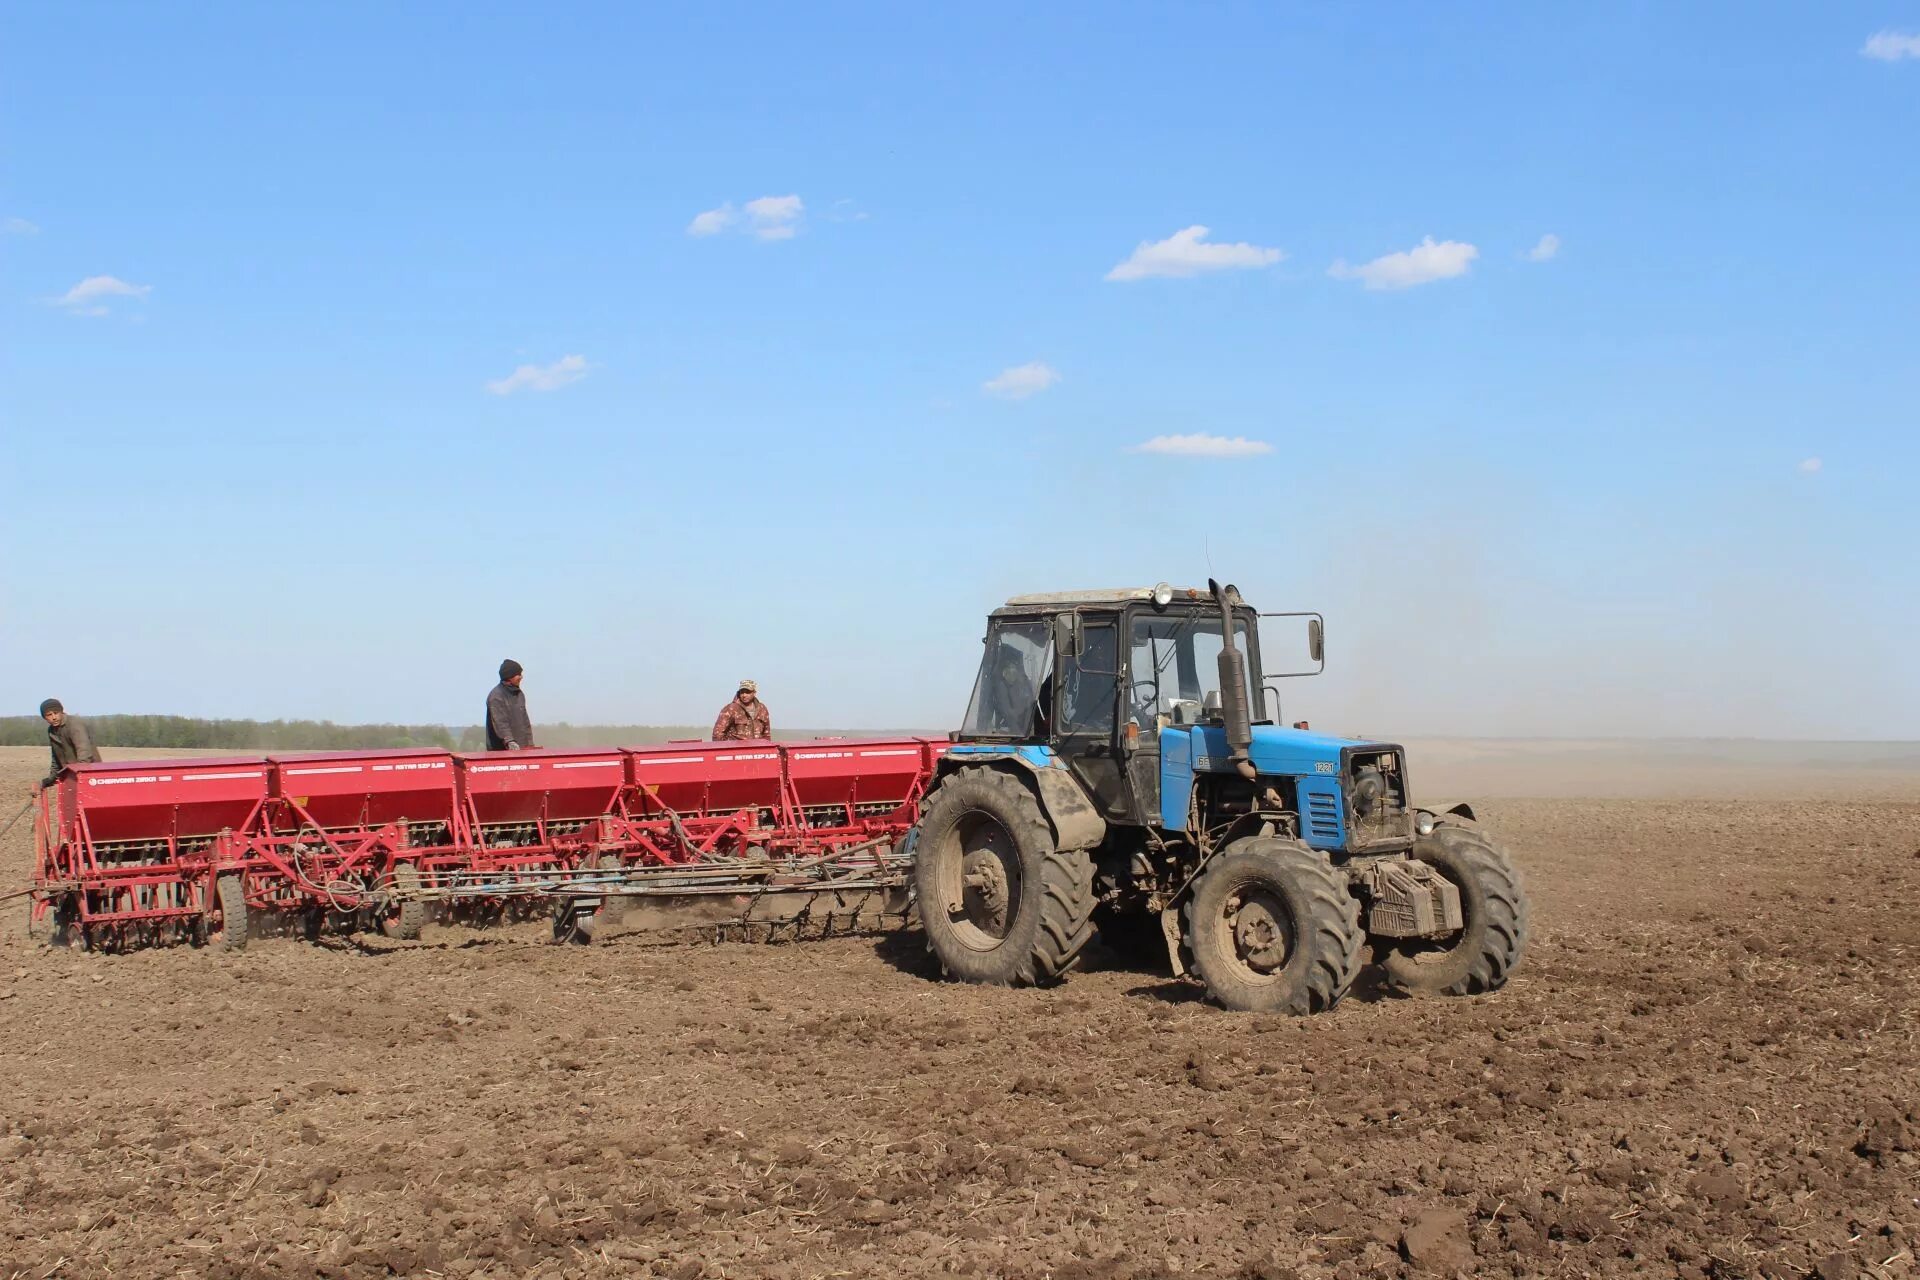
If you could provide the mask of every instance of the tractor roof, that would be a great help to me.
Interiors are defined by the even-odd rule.
[[[1042,612],[1060,610],[1079,606],[1119,605],[1139,601],[1152,601],[1155,587],[1100,589],[1019,595],[1009,599],[1001,611]],[[1173,605],[1206,601],[1212,598],[1204,588],[1173,587]],[[1238,592],[1229,597],[1238,603]]]

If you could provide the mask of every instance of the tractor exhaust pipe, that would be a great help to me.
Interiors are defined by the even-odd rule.
[[[1222,648],[1218,658],[1222,707],[1230,763],[1240,775],[1250,781],[1257,779],[1257,771],[1251,759],[1252,727],[1245,656],[1237,647],[1234,634],[1235,620],[1229,599],[1238,600],[1238,592],[1230,585],[1224,588],[1216,581],[1209,578],[1209,590],[1221,612],[1223,627]]]

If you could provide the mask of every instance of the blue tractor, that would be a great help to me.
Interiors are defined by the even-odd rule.
[[[1225,1008],[1306,1014],[1332,1008],[1352,986],[1369,951],[1391,984],[1407,991],[1476,994],[1501,988],[1520,959],[1527,940],[1528,904],[1517,868],[1463,805],[1437,812],[1412,805],[1403,750],[1395,744],[1339,738],[1253,716],[1273,703],[1261,663],[1260,619],[1234,588],[1210,582],[1207,591],[1170,586],[1015,597],[989,616],[983,660],[963,726],[942,762],[916,831],[915,891],[929,946],[949,977],[982,984],[1027,985],[1059,979],[1097,933],[1120,950],[1163,949],[1177,975],[1193,974]],[[1276,674],[1313,674],[1323,663],[1323,626],[1318,615],[1284,614],[1290,627],[1305,627],[1311,669]]]

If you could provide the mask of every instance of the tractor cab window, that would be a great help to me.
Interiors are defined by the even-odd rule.
[[[1221,620],[1217,614],[1196,612],[1183,615],[1136,614],[1132,629],[1129,677],[1128,715],[1147,731],[1164,724],[1196,724],[1219,716],[1220,700],[1218,656],[1223,646]],[[1235,618],[1236,643],[1251,658],[1247,619]]]
[[[1108,737],[1112,734],[1118,672],[1117,628],[1112,621],[1089,622],[1082,629],[1079,655],[1066,658],[1063,664],[1065,682],[1061,702],[1061,734],[1090,734]]]
[[[1049,694],[1052,665],[1051,626],[1046,620],[1022,620],[992,623],[986,641],[986,652],[962,728],[962,736],[1031,739],[1046,735],[1045,697]]]

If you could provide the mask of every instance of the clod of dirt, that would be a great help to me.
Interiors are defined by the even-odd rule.
[[[1231,1083],[1215,1065],[1211,1059],[1200,1055],[1196,1055],[1188,1059],[1189,1076],[1192,1084],[1197,1088],[1208,1091],[1220,1091],[1230,1087]]]
[[[1695,1195],[1716,1204],[1722,1204],[1742,1200],[1745,1196],[1745,1189],[1740,1179],[1731,1172],[1723,1169],[1704,1172],[1697,1175],[1691,1181],[1691,1189]]]
[[[1845,1252],[1834,1252],[1823,1258],[1814,1270],[1820,1280],[1851,1280],[1860,1273],[1858,1264]]]
[[[1075,1165],[1092,1169],[1098,1169],[1107,1165],[1114,1158],[1109,1150],[1090,1142],[1067,1142],[1059,1148],[1062,1155]]]
[[[1353,1211],[1350,1205],[1342,1200],[1331,1200],[1302,1215],[1298,1222],[1299,1227],[1306,1232],[1317,1235],[1331,1235],[1340,1233],[1352,1220]]]
[[[1864,1119],[1861,1134],[1854,1147],[1855,1154],[1882,1164],[1893,1153],[1913,1150],[1912,1136],[1903,1116],[1889,1107],[1875,1107]]]
[[[1422,1213],[1401,1235],[1400,1254],[1409,1262],[1426,1270],[1448,1272],[1470,1266],[1473,1254],[1468,1239],[1465,1217],[1457,1211],[1445,1209],[1431,1209]]]

